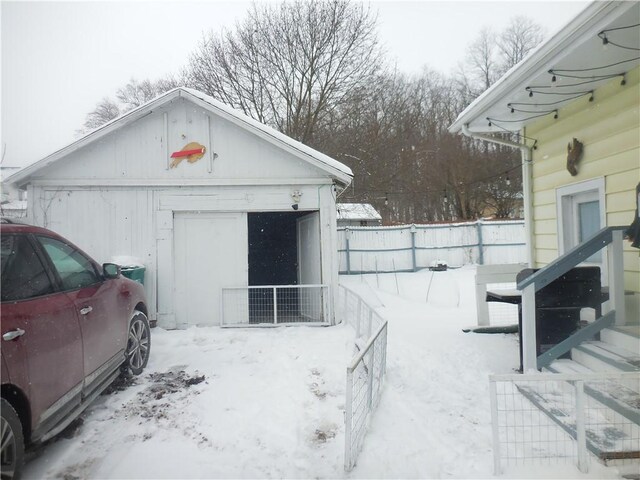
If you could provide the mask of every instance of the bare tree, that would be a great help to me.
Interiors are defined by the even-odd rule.
[[[133,77],[128,84],[118,89],[115,96],[123,107],[125,112],[137,107],[151,100],[157,96],[165,92],[181,85],[180,81],[173,75],[170,75],[153,82],[148,79],[139,82]]]
[[[245,21],[236,24],[235,29],[219,35],[211,33],[205,37],[190,58],[187,74],[190,85],[224,102],[302,142],[311,144],[317,127],[348,93],[365,84],[378,69],[380,52],[376,32],[376,17],[368,7],[343,0],[326,0],[311,2],[298,0],[274,5],[254,3]]]
[[[120,108],[116,102],[105,96],[96,106],[94,110],[88,114],[85,121],[83,130],[79,131],[79,133],[85,133],[101,126],[117,117],[121,114]]]
[[[124,86],[119,88],[116,92],[116,100],[105,97],[98,103],[93,111],[88,114],[82,129],[77,132],[79,134],[84,134],[145,103],[165,92],[180,85],[181,82],[174,75],[169,75],[154,82],[147,79],[139,81],[133,78]]]
[[[510,68],[520,62],[527,54],[541,43],[544,37],[544,32],[543,28],[528,17],[520,16],[513,17],[506,29],[502,31],[497,40],[497,46],[500,52],[502,73],[506,72]]]
[[[490,28],[486,27],[479,32],[478,36],[474,42],[470,44],[467,54],[468,62],[474,72],[476,79],[481,85],[483,90],[487,89],[497,80],[498,72],[495,52],[496,46],[495,35]]]
[[[460,93],[470,102],[491,86],[496,81],[508,70],[519,62],[532,50],[542,42],[544,35],[544,29],[526,16],[513,17],[505,29],[497,33],[486,27],[481,30],[476,38],[467,48],[466,61],[459,65],[456,80]]]

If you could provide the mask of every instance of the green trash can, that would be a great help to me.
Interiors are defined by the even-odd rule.
[[[131,267],[133,266],[122,266],[121,271],[122,275],[143,285],[144,285],[144,281],[145,267],[139,266]]]

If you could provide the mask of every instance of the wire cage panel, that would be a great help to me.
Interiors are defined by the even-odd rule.
[[[328,285],[288,285],[286,286],[258,286],[222,288],[222,325],[292,324],[328,323]]]
[[[575,463],[582,472],[588,471],[590,462],[596,458],[605,463],[615,462],[622,463],[637,462],[640,449],[640,426],[638,422],[638,410],[640,399],[637,389],[628,388],[640,379],[640,372],[614,373],[602,374],[547,374],[491,377],[492,415],[494,438],[494,459],[496,474],[500,473],[503,466],[543,464],[552,465],[563,463]]]

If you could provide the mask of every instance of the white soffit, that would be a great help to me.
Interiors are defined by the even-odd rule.
[[[624,73],[640,65],[640,2],[629,2],[594,2],[561,30],[531,53],[463,111],[449,128],[450,132],[460,132],[465,125],[469,131],[476,133],[502,133],[506,131],[517,132],[527,125],[546,116],[553,117],[558,109],[581,97],[590,98],[592,91],[610,81],[622,81]],[[608,44],[604,45],[603,39],[606,35]]]

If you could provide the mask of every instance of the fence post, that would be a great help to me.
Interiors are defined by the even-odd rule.
[[[373,381],[374,373],[375,353],[376,349],[375,344],[371,347],[371,351],[369,369],[367,381],[368,385],[367,387],[368,395],[368,405],[369,411],[371,410],[373,397]]]
[[[576,404],[576,434],[578,462],[578,468],[583,473],[588,473],[588,455],[586,441],[585,411],[584,392],[584,380],[577,380],[575,384]]]
[[[345,229],[346,249],[346,260],[347,274],[349,275],[351,274],[350,257],[350,230],[347,226]]]
[[[492,432],[493,442],[494,464],[494,475],[501,475],[501,470],[500,445],[498,420],[497,391],[497,383],[494,378],[490,377],[490,402],[491,410]]]
[[[481,219],[478,219],[476,223],[478,242],[478,251],[479,249],[478,263],[481,265],[485,264],[484,263],[484,255],[483,248],[484,250],[483,239],[483,234],[482,232],[483,224]]]
[[[348,297],[350,292],[346,288],[341,285],[339,287],[344,293],[344,307],[343,309],[341,321],[344,323],[348,323]]]
[[[275,286],[273,289],[273,300],[274,320],[274,324],[276,324],[278,323],[277,314],[277,289]]]
[[[385,323],[384,330],[384,341],[382,345],[383,349],[382,350],[382,357],[381,361],[382,363],[382,367],[384,370],[383,374],[384,373],[386,372],[386,360],[387,354],[386,356],[387,340],[388,332],[386,324]]]
[[[347,366],[346,398],[345,407],[345,462],[344,466],[346,471],[350,471],[352,468],[352,425],[353,407],[352,403],[353,392],[352,394],[353,386],[353,373]]]
[[[416,243],[415,239],[417,231],[416,230],[416,225],[412,224],[410,229],[411,237],[412,260],[412,267],[414,272],[418,271],[417,270],[416,251]]]

